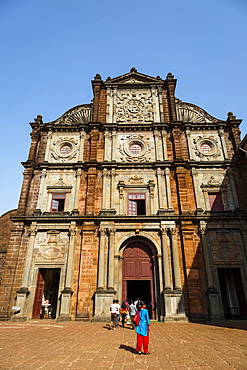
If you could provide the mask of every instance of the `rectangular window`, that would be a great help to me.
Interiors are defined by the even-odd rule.
[[[224,206],[222,198],[222,194],[220,193],[209,193],[208,195],[209,199],[210,209],[212,211],[224,211]]]
[[[146,197],[144,193],[136,193],[132,194],[128,194],[128,215],[136,216],[139,215],[146,215]]]
[[[52,194],[51,212],[63,212],[65,207],[65,200],[66,194]]]

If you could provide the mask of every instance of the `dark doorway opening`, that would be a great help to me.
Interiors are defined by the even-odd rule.
[[[60,268],[41,268],[38,272],[37,285],[34,304],[33,309],[33,318],[36,319],[41,318],[54,319],[56,318],[58,302],[58,297],[60,274]]]
[[[218,268],[218,275],[220,287],[223,308],[224,314],[225,319],[247,319],[247,306],[245,298],[244,293],[241,277],[240,270],[239,268]]]
[[[133,300],[134,301],[138,298],[147,302],[150,301],[151,301],[151,291],[150,280],[131,280],[127,281],[127,296],[129,300]]]

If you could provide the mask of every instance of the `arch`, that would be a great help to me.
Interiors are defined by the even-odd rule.
[[[159,300],[157,287],[159,286],[158,281],[158,275],[157,250],[154,244],[148,239],[142,236],[132,236],[124,241],[120,247],[120,252],[122,256],[122,298],[125,299],[135,300],[137,297],[151,303],[150,314],[152,318],[156,318],[156,309],[159,304],[157,301]]]
[[[121,243],[120,241],[119,254],[122,257],[124,249],[131,243],[134,242],[141,242],[147,245],[148,245],[152,252],[152,255],[155,256],[161,253],[160,247],[159,247],[154,239],[147,234],[147,235],[144,233],[137,234],[139,235],[128,234],[126,238],[126,235],[124,239]]]

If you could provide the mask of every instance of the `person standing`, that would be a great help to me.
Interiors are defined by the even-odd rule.
[[[119,305],[119,301],[117,298],[116,303],[116,317],[115,326],[117,330],[119,326],[120,312],[121,306]]]
[[[142,346],[143,348],[144,354],[147,355],[149,354],[148,348],[149,342],[149,327],[150,323],[148,311],[147,311],[145,302],[141,302],[140,309],[139,308],[140,319],[139,324],[136,328],[137,338],[137,343],[136,350],[138,354],[142,354]]]
[[[127,308],[125,302],[123,301],[121,305],[121,311],[120,311],[122,319],[122,327],[124,327],[126,315],[127,313]]]
[[[131,321],[132,329],[135,329],[135,325],[133,321],[133,319],[136,313],[136,308],[132,300],[129,308],[130,317]]]
[[[111,322],[109,328],[110,330],[112,326],[115,331],[116,327],[116,302],[114,299],[113,302],[110,306],[111,320]]]

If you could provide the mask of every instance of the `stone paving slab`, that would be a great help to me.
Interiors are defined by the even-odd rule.
[[[136,337],[135,331],[131,330],[129,326],[114,331],[109,329],[105,323],[77,322],[67,322],[63,323],[51,321],[40,320],[23,323],[0,322],[0,369],[7,369],[115,369],[119,370],[124,369],[132,370],[145,369],[176,369],[180,370],[187,369],[217,370],[226,369],[247,369],[247,322],[234,322],[220,325],[187,323],[165,323],[151,322],[150,347],[150,355],[137,355],[135,351]]]

